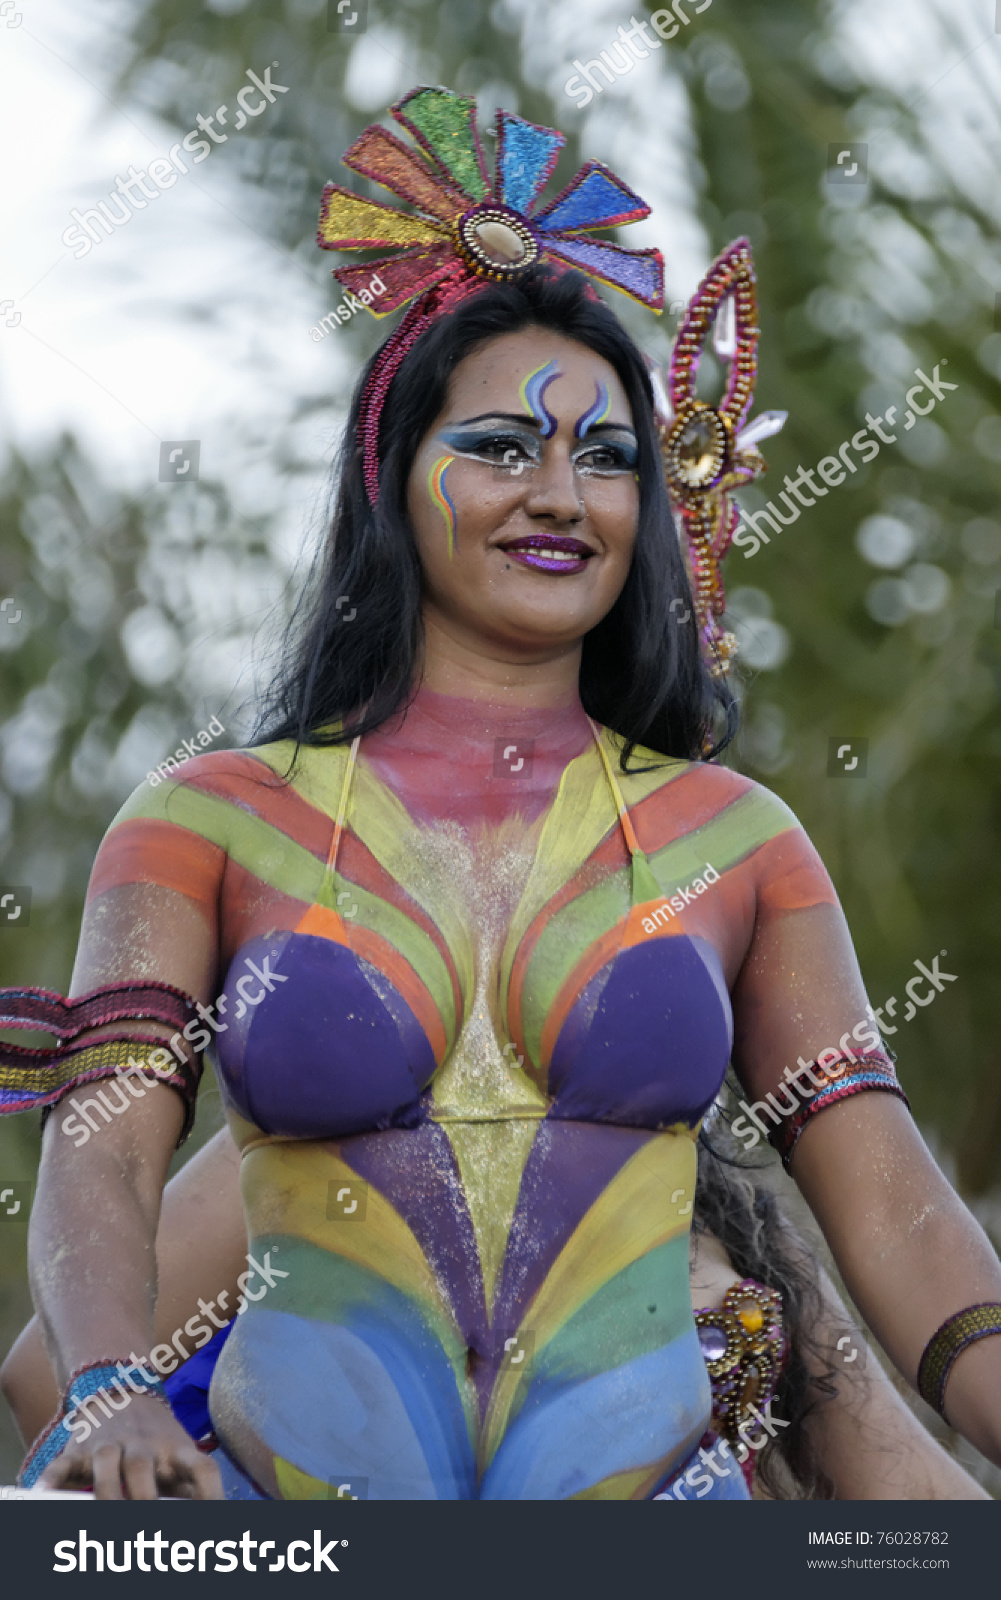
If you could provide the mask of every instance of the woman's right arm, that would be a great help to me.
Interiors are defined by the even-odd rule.
[[[156,1243],[157,1298],[154,1316],[154,1339],[168,1345],[200,1312],[203,1329],[206,1315],[199,1301],[225,1318],[231,1317],[239,1299],[237,1280],[246,1265],[247,1239],[239,1186],[239,1156],[228,1130],[224,1128],[191,1157],[168,1183],[164,1191]],[[43,1430],[58,1408],[60,1391],[45,1348],[38,1318],[33,1317],[16,1341],[0,1369],[0,1386],[27,1448]],[[186,1333],[179,1341],[190,1354],[190,1342]]]
[[[122,1108],[109,1118],[93,1096],[110,1083],[85,1083],[57,1103],[46,1125],[29,1237],[29,1268],[33,1297],[58,1384],[84,1365],[146,1359],[155,1344],[156,1239],[164,1181],[183,1125],[184,1105],[176,1089],[148,1077],[134,1080],[134,1099],[119,1079],[108,1098]],[[205,1006],[217,993],[219,954],[218,906],[227,857],[224,840],[206,837],[204,801],[191,791],[190,778],[166,794],[144,785],[116,818],[100,849],[92,874],[70,994],[74,997],[115,984],[165,983]],[[42,1478],[49,1487],[92,1483],[100,1498],[155,1498],[158,1492],[204,1498],[221,1496],[219,1475],[159,1398],[127,1389],[128,1403],[108,1417],[92,1404],[85,1415],[98,1423],[85,1440],[74,1437]],[[116,1032],[168,1038],[172,1028],[138,1022],[118,1024]],[[204,757],[190,763],[189,774],[229,758]],[[138,1046],[137,1060],[149,1056],[149,1046]]]
[[[29,1266],[34,1300],[45,1330],[47,1346],[61,1386],[75,1369],[93,1362],[132,1362],[147,1357],[155,1344],[153,1317],[156,1295],[155,1244],[161,1196],[170,1157],[182,1127],[183,1107],[173,1090],[157,1084],[78,1150],[62,1132],[72,1104],[61,1101],[47,1123],[29,1237]],[[84,1442],[71,1441],[43,1475],[44,1487],[74,1487],[92,1484],[98,1498],[156,1499],[159,1492],[195,1498],[222,1498],[218,1469],[202,1454],[161,1399],[136,1393],[123,1409],[106,1418],[95,1404],[87,1408],[92,1430]]]

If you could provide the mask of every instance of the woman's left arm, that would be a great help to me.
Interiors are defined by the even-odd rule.
[[[859,1054],[876,1038],[858,965],[842,911],[833,899],[791,908],[786,893],[771,897],[768,883],[762,886],[752,941],[733,990],[735,1020],[734,1065],[748,1095],[749,1122],[781,1134],[795,1122],[801,1124],[789,1168],[824,1232],[846,1286],[872,1330],[901,1373],[916,1387],[920,1359],[930,1339],[951,1315],[982,1302],[1001,1303],[1001,1266],[991,1243],[940,1172],[902,1100],[889,1093],[857,1088],[816,1115],[801,1116],[813,1094],[807,1069],[824,1051]],[[1001,1335],[972,1343],[957,1357],[946,1382],[944,1407],[948,1420],[987,1457],[1001,1466]],[[906,1042],[897,1044],[906,1088]],[[804,837],[804,872],[807,853],[822,868]],[[845,1084],[861,1075],[848,1069]]]

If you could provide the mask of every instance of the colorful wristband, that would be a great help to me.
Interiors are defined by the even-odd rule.
[[[945,1387],[956,1359],[970,1345],[992,1335],[1001,1335],[1001,1302],[984,1302],[966,1308],[947,1319],[930,1339],[924,1350],[918,1370],[917,1385],[921,1397],[944,1418],[944,1397]]]
[[[66,1387],[58,1412],[35,1442],[25,1459],[18,1480],[23,1487],[33,1487],[49,1465],[58,1457],[72,1440],[72,1429],[68,1418],[92,1400],[108,1416],[122,1409],[137,1394],[148,1393],[169,1405],[162,1381],[130,1359],[124,1358],[118,1361],[96,1362],[85,1365],[73,1373]],[[112,1401],[110,1395],[116,1388],[124,1398]],[[85,1409],[84,1414],[92,1427],[94,1423]],[[129,1374],[123,1383],[123,1368]]]

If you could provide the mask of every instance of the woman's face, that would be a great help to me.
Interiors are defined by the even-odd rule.
[[[561,651],[578,641],[608,613],[623,587],[630,565],[638,515],[637,446],[630,408],[615,370],[595,352],[558,334],[534,326],[490,340],[455,367],[446,406],[419,447],[408,482],[408,509],[423,569],[425,608],[453,636],[481,650],[485,643],[517,656]]]

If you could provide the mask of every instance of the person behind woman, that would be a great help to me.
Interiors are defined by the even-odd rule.
[[[320,237],[333,248],[389,242],[408,248],[378,264],[382,309],[420,298],[369,365],[351,406],[335,521],[319,584],[271,700],[267,744],[193,759],[180,779],[138,792],[115,820],[95,862],[69,1005],[36,998],[9,1007],[48,1021],[68,1041],[55,1057],[23,1066],[8,1103],[51,1103],[28,1246],[34,1293],[69,1415],[86,1395],[118,1382],[123,1408],[80,1444],[59,1421],[32,1453],[24,1480],[93,1484],[102,1498],[173,1493],[309,1498],[361,1477],[371,1499],[650,1499],[699,1458],[713,1402],[689,1295],[688,1248],[699,1124],[732,1061],[748,1094],[785,1093],[787,1159],[862,1313],[899,1369],[934,1399],[983,1454],[1001,1462],[1001,1291],[999,1262],[919,1139],[875,1030],[841,910],[822,864],[788,809],[761,787],[706,760],[730,697],[704,667],[660,467],[649,378],[639,350],[573,267],[584,265],[656,306],[663,289],[656,257],[580,236],[645,213],[639,198],[594,162],[548,207],[534,209],[559,137],[499,112],[497,181],[491,191],[467,100],[422,88],[393,109],[430,160],[373,126],[345,158],[422,208],[416,218],[329,188]],[[154,1345],[155,1241],[165,1170],[193,1100],[197,1053],[212,1044],[227,1104],[253,1257],[276,1270],[227,1340],[213,1377],[209,1409],[222,1447],[212,1461],[197,1453],[138,1361]],[[108,1123],[68,1089],[123,1069],[140,1043],[161,1082],[117,1086]],[[711,1480],[712,1498],[746,1498],[743,1481],[731,1473]],[[730,432],[721,422],[706,460],[729,461]],[[685,435],[677,465],[700,469],[699,438]]]

